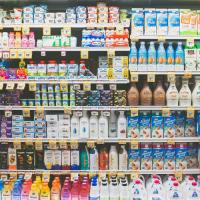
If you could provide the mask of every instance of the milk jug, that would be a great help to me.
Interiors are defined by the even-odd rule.
[[[90,137],[92,139],[97,139],[98,138],[98,134],[99,130],[98,131],[99,122],[98,117],[95,115],[91,115],[89,122]]]
[[[183,79],[182,83],[182,87],[179,92],[179,105],[182,106],[191,106],[191,100],[192,96],[191,98],[191,93],[190,89],[188,85],[188,80],[184,79]]]

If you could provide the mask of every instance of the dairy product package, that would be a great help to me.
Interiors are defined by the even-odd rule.
[[[187,167],[190,168],[194,168],[192,169],[197,168],[198,168],[198,157],[197,159],[198,151],[198,144],[190,143],[188,143],[188,152]]]
[[[157,35],[167,35],[168,33],[168,13],[167,9],[156,9],[157,17]]]
[[[186,46],[184,50],[185,54],[185,70],[190,71],[196,71],[197,63],[197,50],[195,46],[193,47],[188,47]]]
[[[130,148],[128,152],[128,158],[129,162],[128,166],[129,170],[139,170],[140,168],[140,150],[139,148],[135,149],[136,148]]]
[[[179,170],[183,170],[187,169],[187,158],[188,154],[187,143],[179,143],[177,144],[176,145],[176,169]]]
[[[164,155],[164,170],[175,170],[175,145],[173,144],[165,144]]]
[[[156,11],[153,7],[152,9],[144,9],[145,17],[145,35],[156,35],[157,24],[156,15]]]
[[[163,143],[155,143],[154,142],[152,151],[153,157],[153,170],[163,170],[164,164],[164,152]]]
[[[140,138],[151,138],[151,117],[149,113],[145,112],[141,112],[140,114],[139,121],[139,132]]]
[[[180,27],[180,16],[179,9],[168,9],[168,35],[179,35]]]
[[[196,126],[195,119],[193,118],[187,118],[185,124],[185,136],[189,137],[193,137],[196,136]]]
[[[139,136],[139,118],[138,116],[132,117],[133,116],[128,116],[127,120],[128,128],[127,126],[128,134],[128,138],[138,138]]]
[[[142,143],[141,146],[141,170],[152,170],[152,144],[150,143],[145,143],[147,144]]]
[[[162,115],[158,112],[154,112],[156,113],[152,113],[151,127],[152,131],[152,138],[162,138],[163,136],[163,119]]]
[[[198,35],[200,35],[200,10],[197,11],[198,16],[197,25],[198,23],[197,27],[198,25]]]
[[[132,8],[132,12],[131,27],[131,35],[135,36],[139,36],[144,34],[144,15],[143,8]]]
[[[175,133],[176,129],[175,128],[175,124],[176,120],[175,115],[171,114],[172,115],[168,117],[164,117],[164,137],[168,138],[172,138],[175,137]]]
[[[175,136],[178,137],[184,137],[185,129],[185,114],[183,112],[179,111],[178,110],[176,114],[175,127],[176,130],[175,131]]]

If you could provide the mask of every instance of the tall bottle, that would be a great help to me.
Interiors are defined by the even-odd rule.
[[[80,128],[80,123],[79,118],[80,117],[76,116],[76,112],[73,112],[73,114],[71,120],[71,138],[77,138],[78,139],[79,138]]]
[[[110,116],[109,119],[109,138],[116,138],[117,136],[117,118],[115,112],[116,111],[111,110]]]
[[[104,115],[102,111],[101,114],[101,115],[99,119],[99,138],[103,138],[101,139],[106,138],[108,138],[108,129],[109,131],[108,122],[108,118],[105,116]]]
[[[184,79],[182,81],[182,86],[179,92],[179,105],[182,106],[191,106],[191,100],[192,98],[191,91],[188,85],[188,80]]]
[[[200,106],[200,76],[196,76],[195,79],[195,86],[192,93],[192,100],[193,106]]]
[[[80,138],[89,138],[89,119],[87,113],[87,111],[83,111],[83,114],[81,118],[80,119]]]
[[[141,91],[140,92],[140,97],[141,105],[144,106],[148,106],[152,105],[152,92],[147,82],[145,80],[145,82]]]
[[[100,200],[109,200],[110,198],[109,192],[109,188],[107,178],[106,180],[105,178],[101,180],[100,189]]]
[[[94,115],[91,115],[89,122],[90,137],[92,139],[96,139],[100,136],[98,136],[99,132],[99,123],[98,116]]]
[[[139,92],[137,88],[135,83],[132,83],[127,95],[128,103],[129,106],[138,106],[139,102]]]
[[[130,51],[129,56],[129,70],[134,71],[138,70],[137,69],[138,61],[138,52],[136,47],[136,43],[134,42],[132,42]]]
[[[40,191],[36,184],[34,182],[31,187],[31,190],[29,194],[29,200],[39,200],[39,195]]]
[[[50,200],[50,189],[48,185],[48,183],[44,183],[46,182],[42,183],[42,186],[40,196],[40,200]]]
[[[90,170],[99,170],[99,157],[98,152],[95,146],[94,147],[90,149],[89,159],[90,161]]]
[[[127,122],[126,118],[124,114],[124,111],[120,111],[120,114],[117,121],[117,132],[118,138],[126,138],[127,136]]]
[[[127,170],[128,164],[128,156],[127,151],[125,147],[125,145],[121,145],[119,151],[119,170]]]
[[[108,170],[109,166],[109,157],[107,148],[104,146],[104,147],[100,149],[99,160],[99,170]]]
[[[166,63],[166,52],[164,47],[164,43],[162,42],[160,42],[159,45],[157,52],[157,65],[165,65]]]
[[[115,145],[111,145],[109,153],[109,170],[118,170],[118,154],[117,149]]]
[[[185,57],[184,50],[182,46],[182,42],[178,42],[178,45],[175,52],[175,69],[178,70],[184,70]]]
[[[170,191],[169,192],[169,200],[183,200],[183,197],[181,191],[180,186],[178,182],[174,182],[172,187]]]
[[[172,81],[171,80],[170,85],[166,93],[166,96],[167,106],[178,106],[179,96],[179,94],[175,84],[175,81]]]
[[[141,42],[140,45],[139,51],[138,52],[138,70],[141,70],[139,68],[140,66],[139,65],[146,65],[147,63],[147,51],[145,46],[145,42]]]
[[[148,51],[148,60],[149,70],[154,71],[152,70],[156,70],[155,66],[156,68],[156,51],[154,42],[150,42],[150,45]]]
[[[80,153],[81,153],[80,158],[81,171],[82,170],[89,170],[89,154],[87,146],[85,144],[85,146]]]
[[[21,33],[20,32],[16,32],[15,39],[15,48],[19,48],[22,47],[21,37]]]
[[[165,104],[166,96],[164,88],[163,90],[162,82],[159,80],[157,83],[157,85],[153,93],[153,98],[155,107],[156,106],[164,106]]]
[[[167,48],[167,64],[169,65],[173,65],[174,66],[175,57],[175,53],[174,49],[172,45],[172,42],[169,42],[169,44]]]

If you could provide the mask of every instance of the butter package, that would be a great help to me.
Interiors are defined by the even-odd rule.
[[[164,170],[175,170],[175,145],[171,144],[165,144],[164,155]]]
[[[128,138],[139,138],[139,118],[138,116],[132,117],[133,116],[128,116],[127,121],[128,126],[127,128],[128,134]]]
[[[175,125],[176,119],[174,114],[172,114],[168,117],[164,117],[164,137],[167,138],[171,138],[175,137],[175,130],[176,132],[175,127]]]
[[[128,152],[128,163],[129,161],[128,166],[129,170],[140,170],[140,163],[141,165],[140,160],[140,149],[138,148],[139,149],[130,148]]]
[[[168,35],[179,35],[180,29],[180,16],[179,9],[168,9]]]
[[[144,9],[145,17],[145,35],[156,35],[157,33],[157,24],[156,15],[156,11],[153,7],[152,9]]]
[[[176,144],[176,170],[183,170],[187,169],[187,160],[188,154],[187,143],[180,143]]]
[[[131,13],[132,11],[131,26],[131,35],[138,36],[140,36],[144,34],[144,15],[143,8],[132,8]]]
[[[184,137],[185,129],[185,114],[181,111],[177,111],[176,115],[175,130],[175,136],[178,137]]]
[[[142,143],[141,146],[141,170],[152,170],[152,144],[150,143]]]
[[[153,170],[163,170],[164,166],[164,152],[163,143],[155,143],[154,142],[152,151],[153,155]]]
[[[163,118],[161,114],[162,113],[157,112],[153,112],[152,115],[151,124],[152,134],[152,138],[162,138],[163,136]]]
[[[151,138],[151,118],[150,113],[146,112],[141,112],[139,118],[139,134],[140,138]]]
[[[167,9],[156,9],[157,17],[157,35],[164,35],[164,36],[168,34],[168,13]]]
[[[185,124],[185,136],[188,137],[195,137],[196,135],[196,123],[194,118],[187,118]]]

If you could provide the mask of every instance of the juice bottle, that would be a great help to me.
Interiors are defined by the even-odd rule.
[[[39,200],[39,194],[40,190],[37,185],[38,184],[33,183],[31,187],[31,189],[29,195],[29,200]]]
[[[150,65],[149,68],[150,71],[157,70],[155,69],[156,63],[156,51],[154,42],[150,42],[150,45],[148,51],[148,65]]]
[[[86,145],[82,151],[81,150],[80,160],[81,170],[89,170],[89,153]]]
[[[162,42],[160,42],[157,53],[157,65],[165,65],[166,63],[166,52],[164,47],[164,43]]]
[[[175,69],[180,70],[184,70],[185,56],[184,51],[182,46],[182,42],[178,42],[178,45],[175,52]]]
[[[138,54],[138,65],[146,65],[147,63],[147,51],[145,46],[145,42],[141,42]]]
[[[174,65],[175,54],[174,49],[172,45],[172,42],[169,42],[169,44],[167,48],[167,64],[170,65]]]
[[[31,187],[31,183],[25,182],[24,182],[22,186],[21,196],[21,200],[29,200],[29,195]]]
[[[22,38],[21,43],[23,48],[25,48],[29,47],[29,41],[27,35],[22,35]]]
[[[102,170],[108,170],[108,166],[109,160],[108,155],[108,151],[106,147],[104,147],[100,150],[99,161],[99,169]]]
[[[70,184],[69,182],[64,182],[64,184],[61,191],[61,200],[71,200],[71,197]]]
[[[134,71],[138,70],[137,69],[138,61],[138,52],[136,47],[136,43],[134,42],[132,42],[130,51],[129,56],[129,70]]]
[[[54,182],[51,189],[51,200],[60,200],[60,192],[59,183],[58,182]]]
[[[7,182],[6,182],[2,191],[2,200],[12,200],[12,196],[11,193],[12,195],[11,190],[11,185]]]
[[[73,183],[71,191],[71,200],[79,200],[79,185],[78,180],[75,180]]]

